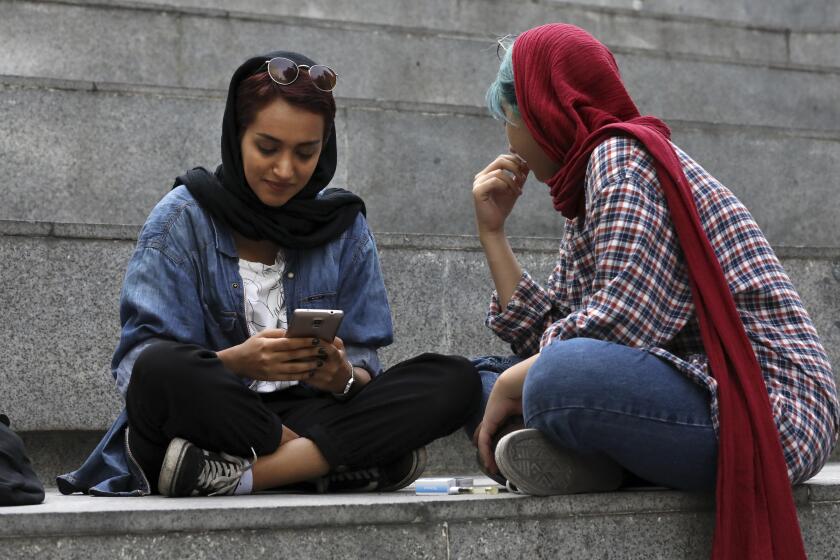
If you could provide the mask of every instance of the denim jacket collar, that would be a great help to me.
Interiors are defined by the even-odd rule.
[[[210,221],[213,229],[215,246],[217,251],[229,257],[238,258],[238,252],[235,244],[235,240],[231,231],[225,228],[219,227],[215,221]]]

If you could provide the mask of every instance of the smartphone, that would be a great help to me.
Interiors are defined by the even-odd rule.
[[[339,310],[317,309],[300,309],[295,309],[290,320],[286,334],[287,338],[317,338],[331,342],[335,337],[340,324],[343,318],[343,311]]]

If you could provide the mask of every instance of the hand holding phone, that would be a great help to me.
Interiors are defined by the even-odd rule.
[[[319,345],[315,365],[305,382],[312,386],[327,391],[344,396],[355,380],[353,372],[353,367],[347,359],[341,339],[336,337],[339,326],[343,318],[343,312],[339,310],[317,309],[296,309],[293,313],[286,334],[287,339],[303,338],[326,341]]]

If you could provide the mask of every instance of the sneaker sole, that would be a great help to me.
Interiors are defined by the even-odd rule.
[[[545,436],[535,429],[523,429],[506,435],[499,441],[495,456],[497,464],[502,474],[521,491],[532,495],[543,496],[589,492],[603,492],[617,489],[622,482],[623,472],[620,466],[611,460],[600,456],[589,456],[563,450],[552,444]]]
[[[378,489],[377,492],[390,492],[402,489],[411,484],[423,474],[427,464],[427,452],[424,446],[414,451],[417,455],[413,467],[402,480],[389,486]]]
[[[180,465],[188,446],[189,442],[181,438],[174,438],[170,443],[167,449],[161,469],[158,482],[158,490],[162,495],[172,497],[176,496],[174,487]]]

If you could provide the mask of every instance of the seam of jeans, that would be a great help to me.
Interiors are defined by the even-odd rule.
[[[712,423],[706,424],[702,424],[679,421],[673,421],[641,414],[629,413],[610,409],[586,406],[575,405],[573,406],[563,406],[547,408],[533,414],[526,418],[526,427],[535,417],[554,411],[570,409],[583,410],[588,410],[609,413],[627,417],[631,417],[654,421],[665,424],[677,425],[687,427],[708,429],[714,431],[714,427]]]

